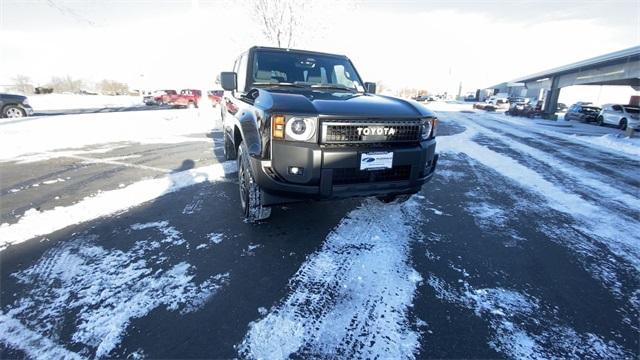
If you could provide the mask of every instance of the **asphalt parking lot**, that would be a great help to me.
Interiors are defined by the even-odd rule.
[[[123,142],[91,145],[56,156],[0,162],[0,233],[7,236],[34,212],[64,215],[61,209],[83,206],[91,213],[90,196],[108,200],[142,181],[166,182],[169,190],[129,206],[48,232],[24,229],[21,236],[29,239],[0,250],[0,346],[2,358],[284,358],[635,358],[639,357],[640,305],[640,183],[638,158],[585,142],[563,132],[550,132],[500,114],[439,110],[439,165],[435,179],[404,204],[383,204],[374,199],[298,203],[276,208],[268,222],[253,224],[242,222],[233,163],[222,166],[221,131],[190,134],[183,142],[155,144]],[[221,176],[210,176],[212,167],[225,170]]]

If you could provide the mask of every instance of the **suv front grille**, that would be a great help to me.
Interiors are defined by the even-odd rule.
[[[344,143],[374,143],[397,142],[416,142],[420,140],[421,128],[419,120],[359,121],[330,120],[322,123],[321,142],[325,144]]]
[[[411,165],[404,165],[402,166],[397,166],[390,169],[373,171],[362,171],[356,168],[341,168],[333,169],[333,184],[336,185],[353,184],[375,182],[402,181],[408,180],[410,179]]]

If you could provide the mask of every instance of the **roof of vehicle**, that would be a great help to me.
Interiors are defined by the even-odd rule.
[[[347,58],[345,55],[328,53],[313,51],[297,49],[284,48],[270,47],[258,46],[254,46],[249,49],[252,50],[264,50],[284,52],[292,52],[308,54],[313,55],[322,55],[329,56],[342,57]]]

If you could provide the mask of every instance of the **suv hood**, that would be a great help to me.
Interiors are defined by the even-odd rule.
[[[257,89],[259,93],[255,100],[255,105],[271,113],[275,112],[301,114],[311,114],[335,116],[347,116],[377,118],[381,117],[396,118],[414,118],[434,116],[432,112],[417,102],[389,96],[341,91],[334,91],[302,89],[271,90]]]
[[[27,97],[22,95],[12,94],[0,93],[0,99],[17,101],[20,102],[24,101]]]

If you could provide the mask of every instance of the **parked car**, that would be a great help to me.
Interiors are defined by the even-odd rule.
[[[162,105],[162,100],[164,95],[165,96],[177,95],[177,91],[173,90],[157,90],[145,95],[143,98],[143,102],[147,105]]]
[[[220,103],[224,93],[224,90],[210,90],[206,92],[209,98],[213,104],[213,106],[218,106]]]
[[[221,86],[225,91],[221,109],[223,115],[224,155],[227,160],[237,160],[240,203],[245,219],[251,222],[267,218],[271,212],[270,206],[307,199],[334,199],[363,196],[375,196],[384,202],[407,200],[411,194],[419,192],[424,184],[433,178],[437,162],[435,128],[437,121],[434,114],[418,102],[375,94],[375,83],[364,83],[350,60],[345,56],[291,49],[252,47],[236,59],[233,72],[221,72]]]
[[[602,108],[596,106],[590,105],[592,103],[577,103],[570,106],[564,116],[564,120],[575,120],[585,122],[590,122],[595,121],[598,115]]]
[[[504,93],[500,93],[489,97],[486,101],[487,102],[494,105],[504,104],[508,104],[509,103],[509,99],[508,94]]]
[[[640,129],[640,107],[627,105],[613,104],[605,104],[597,117],[597,123],[602,126],[602,125],[609,124],[617,126],[620,129],[625,131],[628,126],[636,130]]]
[[[29,104],[28,98],[25,96],[13,94],[0,93],[0,117],[5,118],[19,118],[33,115],[33,108]]]
[[[199,102],[201,97],[201,91],[194,89],[183,89],[178,93],[174,91],[171,93],[167,93],[161,96],[161,103],[167,105],[185,107],[198,107]]]
[[[528,103],[528,102],[521,98],[520,101],[516,101],[515,97],[510,103],[509,108],[505,113],[505,115],[516,116],[526,116],[530,110],[531,106]]]
[[[565,103],[557,103],[557,106],[556,111],[559,112],[565,112],[569,109],[568,108]]]

